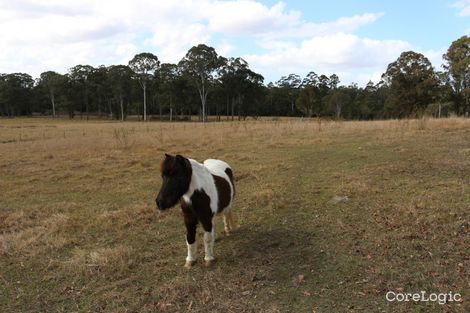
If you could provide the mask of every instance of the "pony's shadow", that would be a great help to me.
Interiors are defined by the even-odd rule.
[[[230,249],[225,249],[225,255],[221,256],[228,266],[237,265],[247,269],[259,270],[261,265],[263,270],[278,272],[296,273],[300,270],[307,270],[312,271],[325,261],[325,256],[315,244],[315,234],[311,232],[297,228],[288,228],[283,225],[260,226],[250,225],[250,227],[243,226],[235,231],[230,236],[220,238],[218,245],[224,245]]]

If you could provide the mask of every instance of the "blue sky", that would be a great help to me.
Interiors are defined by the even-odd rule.
[[[220,0],[178,1],[130,0],[73,1],[69,0],[0,0],[0,72],[27,72],[36,77],[44,70],[53,70],[63,73],[76,64],[104,65],[126,64],[136,53],[146,51],[156,54],[162,62],[177,62],[191,46],[201,42],[213,46],[224,56],[239,56],[247,60],[252,69],[264,75],[266,83],[277,80],[282,76],[293,72],[303,76],[310,71],[327,74],[337,73],[343,85],[353,82],[363,85],[370,80],[377,82],[388,64],[396,59],[403,50],[414,50],[422,53],[430,59],[436,68],[440,68],[442,61],[441,57],[452,41],[467,33],[470,29],[470,0],[390,1],[355,0],[351,1],[268,1],[244,0],[224,1]]]
[[[310,2],[305,1],[303,10],[305,18],[318,21],[334,19],[339,16],[357,15],[366,12],[384,12],[383,16],[374,23],[359,30],[358,35],[381,39],[399,39],[408,41],[423,49],[438,49],[443,46],[447,47],[455,39],[465,34],[470,25],[468,18],[459,18],[457,9],[453,5],[458,1],[433,0],[407,1],[402,0],[376,1],[353,0],[355,1],[327,1],[321,5],[322,11],[315,9],[318,1]],[[302,1],[294,1],[292,5],[300,5]]]

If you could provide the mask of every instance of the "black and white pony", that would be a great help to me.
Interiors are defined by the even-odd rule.
[[[191,159],[186,158],[180,155],[173,156],[166,154],[161,166],[162,184],[156,200],[157,207],[161,210],[167,209],[180,202],[187,231],[186,237],[188,253],[186,259],[185,267],[191,268],[197,259],[196,230],[197,224],[201,223],[204,230],[205,263],[210,266],[215,259],[213,249],[215,238],[215,214],[223,214],[224,228],[227,235],[235,226],[230,210],[235,192],[234,180],[232,170],[228,164],[222,161],[213,159],[205,160],[203,164]]]

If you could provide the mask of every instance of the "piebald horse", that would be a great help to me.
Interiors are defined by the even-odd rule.
[[[235,191],[232,169],[228,164],[220,160],[211,159],[205,160],[203,164],[180,155],[173,156],[166,154],[161,166],[162,185],[155,202],[157,206],[162,211],[175,206],[179,201],[182,209],[186,231],[187,254],[185,267],[190,268],[195,264],[197,258],[196,231],[197,224],[201,223],[204,230],[203,238],[205,251],[204,261],[207,266],[211,265],[215,260],[213,249],[215,238],[215,217],[218,213],[223,215],[225,233],[228,235],[235,226],[230,209],[232,205]]]

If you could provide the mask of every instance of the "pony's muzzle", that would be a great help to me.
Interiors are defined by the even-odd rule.
[[[163,203],[163,201],[158,198],[156,200],[156,205],[159,210],[164,210]]]
[[[167,201],[169,200],[162,197],[157,197],[156,200],[156,205],[158,209],[162,211],[167,209],[171,207],[170,203]]]

